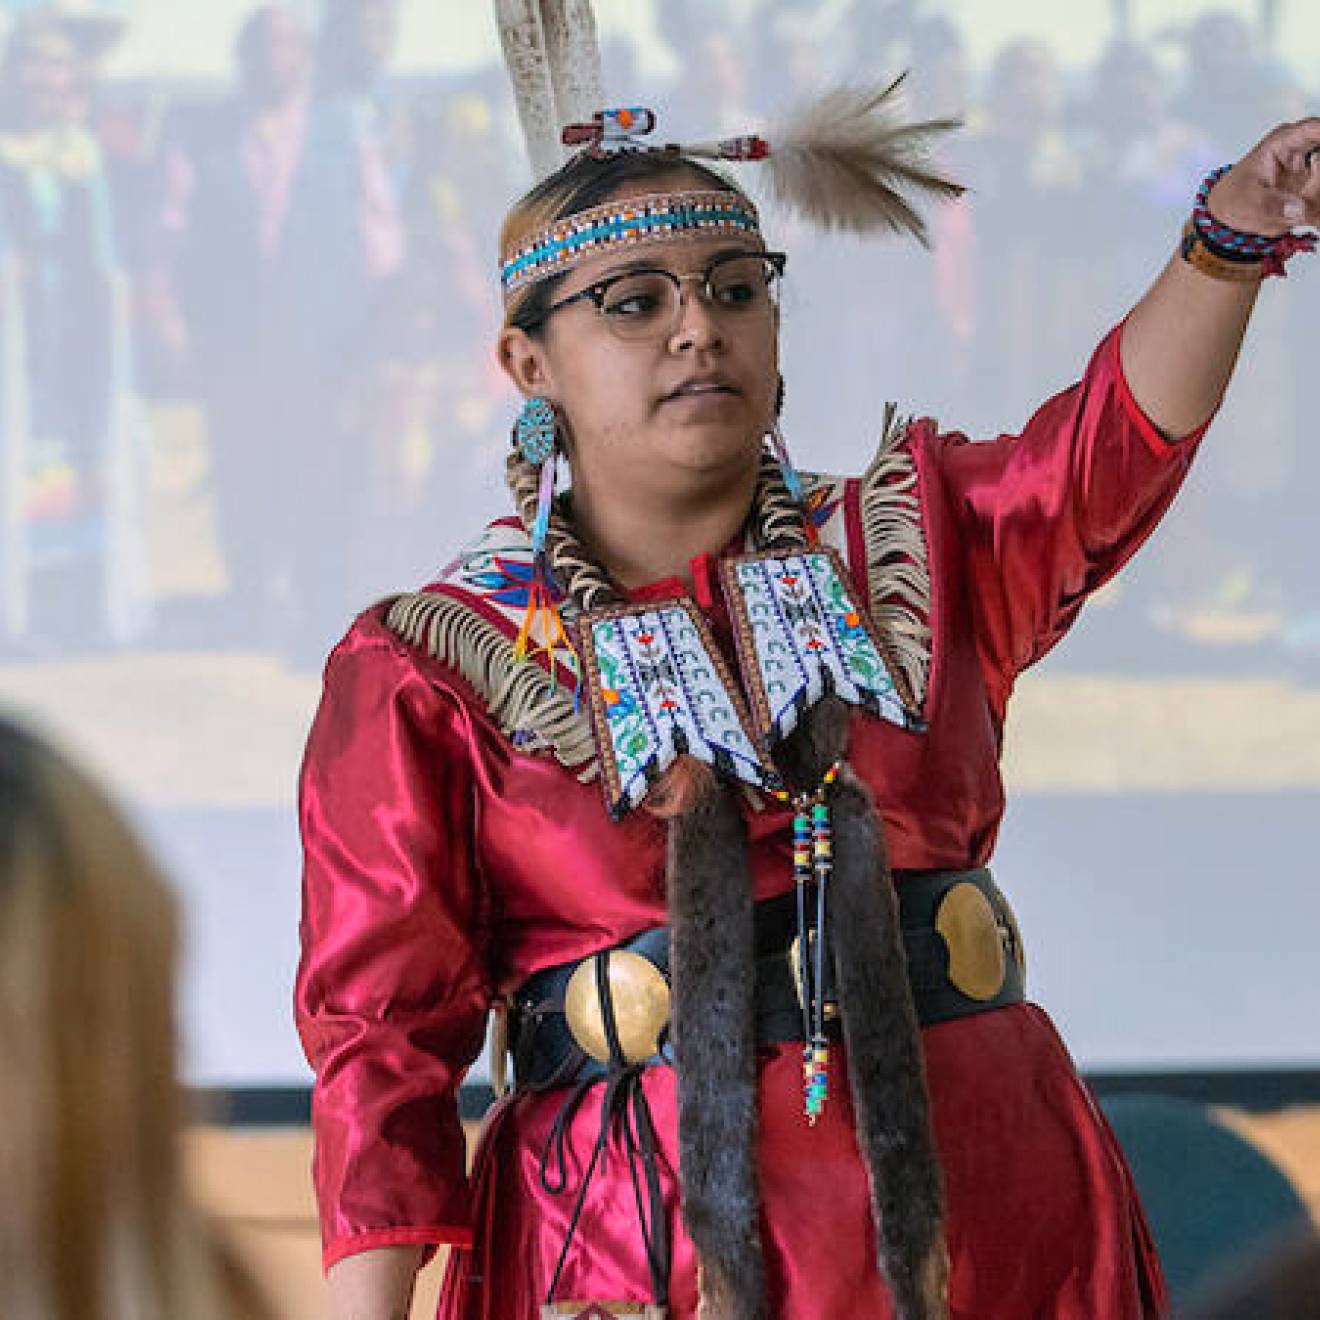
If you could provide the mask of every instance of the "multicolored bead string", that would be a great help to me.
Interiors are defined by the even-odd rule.
[[[556,481],[557,451],[552,447],[542,463],[536,516],[531,533],[532,569],[527,591],[527,601],[522,622],[514,644],[515,659],[520,662],[541,654],[547,657],[549,671],[547,682],[552,683],[557,679],[559,666],[564,665],[574,677],[574,703],[576,709],[580,700],[582,673],[564,625],[556,597],[546,544]],[[538,622],[541,640],[537,643]]]
[[[827,796],[842,767],[842,762],[834,762],[814,791],[795,796],[780,790],[773,794],[779,800],[792,803],[795,809],[793,828],[794,846],[793,859],[797,907],[799,999],[803,1015],[803,1060],[804,1114],[813,1127],[824,1111],[829,1089],[830,1045],[826,1032],[827,1008],[826,981],[828,890],[833,867],[832,819]]]

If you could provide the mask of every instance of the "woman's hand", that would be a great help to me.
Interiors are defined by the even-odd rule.
[[[1277,127],[1212,187],[1208,203],[1211,214],[1222,224],[1241,231],[1275,237],[1298,227],[1320,227],[1320,116]]]
[[[1152,421],[1170,440],[1185,436],[1206,420],[1221,399],[1235,365],[1245,330],[1260,288],[1259,281],[1230,282],[1210,278],[1176,255],[1128,318],[1122,340],[1123,364],[1133,395]],[[1212,186],[1207,203],[1212,216],[1221,224],[1243,232],[1278,237],[1297,227],[1320,227],[1320,117],[1278,127]]]

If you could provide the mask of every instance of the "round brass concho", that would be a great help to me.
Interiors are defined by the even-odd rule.
[[[565,1016],[576,1042],[588,1055],[605,1064],[611,1057],[597,984],[596,963],[599,958],[608,958],[607,975],[621,1050],[628,1064],[640,1063],[655,1055],[670,1012],[670,988],[662,972],[646,958],[628,950],[613,950],[584,959],[572,973],[565,991]]]
[[[947,891],[940,903],[935,924],[948,949],[950,982],[963,994],[977,1001],[986,1001],[994,998],[1002,988],[1006,972],[1005,954],[993,907],[981,890],[970,882],[961,882]]]

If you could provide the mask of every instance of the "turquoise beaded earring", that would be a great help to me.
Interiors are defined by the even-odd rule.
[[[557,420],[553,404],[548,399],[533,395],[525,400],[516,420],[514,444],[525,461],[538,466],[546,462],[554,452],[557,426]]]

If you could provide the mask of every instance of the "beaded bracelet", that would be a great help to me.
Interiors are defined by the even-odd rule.
[[[1213,187],[1233,166],[1225,165],[1213,170],[1204,178],[1196,194],[1191,218],[1184,230],[1179,250],[1183,258],[1196,269],[1212,277],[1232,282],[1245,282],[1286,275],[1285,263],[1298,252],[1313,252],[1317,246],[1315,236],[1286,233],[1273,237],[1236,230],[1216,220],[1209,208],[1209,196]]]
[[[1201,273],[1213,278],[1227,282],[1258,283],[1265,277],[1264,259],[1252,258],[1230,257],[1215,251],[1196,230],[1190,219],[1184,226],[1178,249],[1179,255],[1190,265]]]

